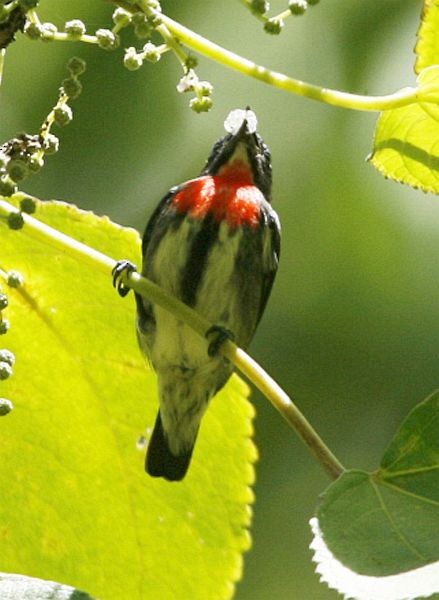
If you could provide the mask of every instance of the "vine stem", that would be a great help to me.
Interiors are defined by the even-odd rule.
[[[334,479],[338,478],[345,469],[290,398],[272,378],[248,355],[228,339],[222,345],[220,350],[269,400],[301,438],[318,460],[330,477]],[[32,217],[27,214],[22,213],[24,224],[22,231],[33,238],[51,246],[102,273],[110,278],[117,261]],[[205,337],[208,330],[212,327],[212,323],[186,305],[167,293],[161,288],[136,272],[122,274],[122,282],[140,294],[164,308],[186,323],[201,336]],[[4,200],[0,200],[0,218],[7,220],[10,214],[17,213],[17,208]],[[21,195],[16,193],[15,198],[20,199]]]
[[[188,56],[183,48],[172,34],[168,30],[166,26],[161,22],[155,28],[162,37],[164,41],[174,52],[182,67],[185,68]],[[151,17],[157,14],[156,12],[148,6],[148,2],[145,0],[140,0],[139,5],[145,13],[147,15]]]
[[[269,69],[220,46],[198,34],[149,5],[148,0],[140,0],[136,6],[149,16],[155,16],[160,24],[156,28],[170,48],[174,51],[183,66],[185,53],[181,45],[185,45],[192,50],[236,71],[283,90],[324,103],[347,109],[362,111],[377,112],[403,107],[420,101],[421,94],[424,101],[438,103],[436,96],[427,97],[419,87],[405,87],[391,94],[375,96],[360,95],[314,85]],[[130,0],[108,0],[132,13],[136,10]]]
[[[418,101],[418,88],[404,88],[392,94],[377,96],[358,95],[318,86],[295,79],[257,64],[230,51],[216,44],[187,28],[164,14],[156,12],[157,18],[160,18],[177,40],[194,51],[204,55],[217,62],[244,74],[283,90],[315,100],[340,107],[356,110],[369,111],[380,111],[398,108]]]

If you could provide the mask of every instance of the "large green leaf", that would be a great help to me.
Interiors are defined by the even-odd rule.
[[[370,158],[373,165],[385,176],[427,192],[439,193],[439,107],[437,103],[439,98],[439,0],[425,0],[421,23],[418,33],[418,41],[416,47],[417,58],[414,70],[419,74],[418,85],[422,95],[429,89],[431,102],[424,101],[381,113],[376,126],[373,151]]]
[[[439,393],[435,393],[419,405],[410,413],[386,451],[379,470],[371,474],[360,471],[347,471],[326,490],[317,513],[320,529],[326,545],[337,560],[356,573],[372,576],[387,576],[423,567],[439,560]],[[439,592],[439,576],[437,582]]]
[[[1,395],[12,400],[16,409],[0,420],[1,454],[0,485],[0,566],[3,571],[17,572],[74,585],[103,600],[140,599],[228,599],[242,570],[242,554],[249,546],[250,503],[256,453],[251,438],[253,409],[246,399],[248,389],[236,376],[214,400],[204,420],[189,473],[183,482],[173,484],[144,474],[144,447],[136,441],[153,424],[157,406],[155,375],[145,365],[137,347],[134,330],[134,303],[132,297],[122,300],[112,288],[111,279],[54,250],[21,231],[13,231],[0,221],[0,269],[20,271],[26,280],[23,288],[3,288],[10,298],[6,312],[12,326],[1,342],[17,355],[13,376],[1,383]],[[137,233],[62,203],[38,204],[37,218],[116,258],[129,258],[139,263],[139,241]]]
[[[421,24],[418,33],[418,40],[415,49],[417,57],[415,68],[416,73],[420,73],[424,69],[430,66],[439,64],[439,0],[424,0],[424,3]]]

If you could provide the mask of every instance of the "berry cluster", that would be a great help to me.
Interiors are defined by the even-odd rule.
[[[38,134],[32,135],[25,133],[20,134],[0,146],[0,196],[10,196],[17,191],[19,184],[32,173],[37,172],[44,164],[44,156],[56,153],[59,147],[59,138],[51,133],[50,129],[53,123],[63,127],[72,120],[73,115],[70,107],[66,102],[71,98],[75,98],[81,93],[82,87],[78,77],[85,71],[85,62],[75,57],[70,59],[67,66],[71,75],[63,81],[57,103],[43,124]]]
[[[146,62],[157,63],[163,54],[171,50],[175,53],[184,70],[183,78],[177,86],[178,91],[191,92],[195,95],[189,102],[190,107],[197,112],[207,112],[212,106],[212,96],[213,86],[208,82],[199,80],[193,70],[196,65],[195,57],[190,56],[177,39],[171,34],[163,23],[160,4],[157,0],[144,0],[141,7],[133,1],[127,0],[124,4],[127,8],[117,7],[112,14],[113,25],[112,29],[99,29],[93,33],[87,33],[86,26],[81,19],[73,19],[66,22],[61,30],[53,23],[40,21],[35,11],[29,11],[23,32],[32,40],[53,41],[78,41],[95,44],[106,50],[114,50],[121,45],[120,31],[130,27],[136,39],[143,43],[140,49],[133,46],[126,47],[124,51],[123,65],[130,71],[138,70]],[[64,92],[73,99],[80,91],[79,81],[70,79],[63,82]],[[64,106],[64,113],[58,107],[56,116],[58,124],[62,125],[69,121],[69,111]],[[162,43],[155,43],[154,36],[161,38]]]
[[[190,100],[189,105],[195,112],[207,112],[213,105],[212,97],[213,87],[208,81],[200,81],[194,70],[198,62],[193,56],[186,54],[179,42],[173,38],[163,25],[160,15],[161,11],[159,3],[154,0],[150,0],[145,10],[150,10],[148,14],[142,11],[131,13],[121,8],[117,8],[112,15],[116,27],[126,27],[131,25],[136,38],[143,41],[147,40],[143,47],[139,50],[132,46],[125,49],[124,66],[131,71],[138,70],[145,61],[154,63],[159,61],[162,55],[171,49],[175,51],[184,69],[184,74],[177,86],[179,93],[191,92],[196,95]],[[166,43],[157,45],[152,42],[151,38],[157,30]]]
[[[13,373],[13,369],[15,362],[15,355],[8,349],[0,349],[0,381],[8,379]],[[4,310],[8,307],[9,300],[7,295],[0,291],[0,335],[7,333],[9,329],[9,321],[3,317]],[[7,282],[10,287],[18,287],[23,285],[23,278],[21,274],[15,271],[12,271],[7,274]],[[0,416],[3,416],[7,414],[13,409],[13,405],[11,401],[5,398],[0,398]]]
[[[270,11],[270,3],[266,0],[247,0],[247,5],[251,12],[264,23],[264,29],[267,33],[277,35],[283,30],[285,19],[290,16],[300,16],[304,14],[309,6],[318,4],[319,0],[289,0],[288,9],[270,18],[267,13]]]

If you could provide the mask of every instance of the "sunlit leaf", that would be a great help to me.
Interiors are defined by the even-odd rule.
[[[17,572],[74,585],[103,600],[190,599],[224,599],[232,596],[234,583],[242,574],[242,553],[250,546],[248,528],[251,516],[254,447],[251,441],[253,409],[246,399],[248,389],[237,377],[215,398],[203,422],[190,470],[184,482],[174,484],[148,477],[143,470],[145,446],[137,441],[153,423],[157,407],[155,376],[146,366],[137,347],[134,326],[134,303],[132,295],[122,300],[112,287],[110,274],[106,277],[27,235],[26,230],[12,231],[0,222],[0,269],[20,271],[26,280],[23,289],[2,288],[9,295],[9,305],[5,312],[12,326],[1,342],[16,354],[14,375],[1,384],[1,395],[14,401],[14,410],[0,420],[1,454],[0,485],[0,559],[2,571]],[[129,258],[139,263],[139,239],[137,233],[62,203],[39,204],[36,217],[115,258]]]
[[[373,150],[370,157],[372,164],[385,176],[427,192],[439,193],[439,33],[439,0],[425,0],[416,48],[417,59],[414,70],[419,74],[418,85],[424,99],[427,88],[431,91],[428,103],[424,101],[381,113],[376,126]]]
[[[376,127],[373,152],[370,158],[373,165],[385,176],[429,192],[439,193],[439,112],[438,105],[431,102],[422,102],[383,112],[380,116]],[[437,98],[439,98],[439,67],[429,67],[418,76],[418,84],[425,90],[436,89]]]
[[[429,66],[439,64],[439,0],[424,0],[424,5],[422,14],[421,25],[418,32],[418,39],[415,50],[417,57],[415,68],[416,73],[420,73],[424,69]]]

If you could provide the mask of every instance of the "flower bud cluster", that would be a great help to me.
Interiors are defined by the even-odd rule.
[[[208,81],[200,81],[198,77],[191,67],[180,80],[177,86],[177,91],[181,93],[191,92],[195,92],[196,96],[190,100],[189,105],[191,109],[198,113],[207,112],[212,108],[213,104],[212,96],[213,90],[212,84]]]
[[[266,14],[269,10],[269,6],[268,2],[263,2],[259,0],[252,0],[250,3],[250,10],[264,21],[264,29],[268,34],[278,35],[282,30],[284,26],[284,19],[291,15],[296,16],[301,16],[307,11],[308,7],[318,4],[319,0],[289,0],[288,5],[288,9],[276,16],[271,17],[267,17]]]
[[[4,348],[0,350],[0,382],[9,378],[13,373],[13,369],[15,362],[15,354],[8,349]],[[8,333],[9,327],[9,322],[4,317],[3,312],[8,307],[9,299],[7,295],[0,290],[0,335]],[[5,398],[0,398],[0,416],[6,415],[13,409],[13,405],[11,401]],[[16,275],[22,275],[15,272],[15,274],[12,279],[16,278]],[[9,279],[11,274],[8,274],[8,285],[9,283]]]
[[[69,60],[67,67],[71,75],[63,81],[58,102],[52,112],[52,121],[50,119],[50,115],[41,128],[39,133],[35,135],[24,133],[20,134],[4,143],[0,147],[0,196],[10,196],[17,191],[17,186],[32,173],[39,171],[44,165],[44,156],[56,153],[59,148],[59,138],[50,132],[51,121],[59,126],[64,126],[72,120],[73,114],[66,97],[75,98],[80,94],[82,87],[78,78],[85,70],[85,63],[81,58],[74,57]],[[10,226],[16,229],[19,225],[17,220],[12,219]],[[33,212],[30,209],[24,212]]]
[[[0,194],[4,196],[9,196],[17,190],[16,184],[22,181],[32,172],[38,171],[43,164],[42,151],[42,141],[39,135],[31,135],[23,133],[0,146]]]

